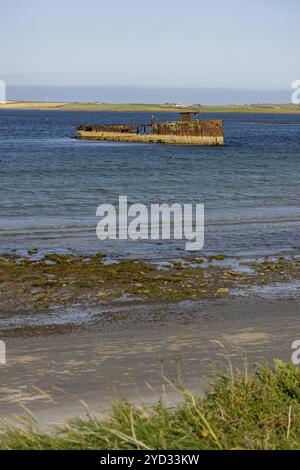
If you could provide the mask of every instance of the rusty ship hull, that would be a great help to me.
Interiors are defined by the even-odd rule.
[[[162,121],[158,124],[153,117],[150,124],[145,124],[129,125],[125,124],[99,125],[82,125],[77,127],[77,137],[81,139],[124,142],[156,143],[174,145],[223,145],[224,141],[223,130],[223,120],[209,120],[193,119],[193,113],[189,112],[180,113],[180,121]]]

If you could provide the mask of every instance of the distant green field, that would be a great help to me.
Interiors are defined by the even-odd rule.
[[[269,104],[235,105],[191,106],[178,106],[166,104],[119,104],[97,103],[80,103],[74,102],[70,103],[62,102],[37,102],[15,101],[10,101],[5,104],[0,104],[0,109],[25,109],[48,110],[57,110],[100,111],[123,111],[168,112],[179,112],[183,110],[189,110],[199,112],[222,113],[263,113],[278,114],[282,113],[293,114],[300,114],[300,107],[292,104]]]

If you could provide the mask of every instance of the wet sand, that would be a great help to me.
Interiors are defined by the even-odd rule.
[[[7,365],[0,365],[1,375],[0,418],[15,419],[14,414],[26,415],[25,406],[35,415],[40,425],[63,421],[68,416],[87,414],[86,403],[91,413],[101,413],[116,397],[121,396],[137,403],[143,400],[150,403],[162,397],[170,403],[181,398],[168,387],[161,375],[160,368],[163,360],[165,373],[175,381],[180,366],[185,385],[199,392],[206,382],[206,374],[216,366],[222,368],[227,367],[227,360],[221,355],[225,352],[216,340],[225,345],[234,364],[242,367],[246,356],[249,368],[257,362],[271,361],[275,358],[290,360],[292,351],[291,345],[294,340],[300,338],[300,298],[295,298],[269,299],[251,297],[224,299],[209,302],[163,303],[146,303],[133,307],[131,316],[126,308],[122,314],[122,307],[101,317],[91,324],[56,334],[14,336],[1,334],[7,345]]]

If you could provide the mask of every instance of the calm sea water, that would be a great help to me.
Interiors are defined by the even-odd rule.
[[[140,202],[147,204],[164,202],[204,203],[206,222],[204,254],[223,252],[230,255],[274,254],[284,252],[300,252],[299,230],[300,226],[300,115],[224,114],[226,146],[220,147],[184,147],[138,144],[79,141],[71,138],[78,123],[149,122],[150,113],[35,111],[6,111],[0,110],[0,252],[15,251],[22,253],[29,248],[36,247],[42,250],[84,253],[90,253],[101,250],[113,257],[130,257],[148,259],[166,259],[188,255],[184,250],[184,241],[142,242],[99,241],[95,234],[97,205],[106,202],[116,204],[120,195],[128,195],[129,203]],[[164,118],[173,119],[177,116],[162,114]],[[211,114],[205,118],[216,117]]]

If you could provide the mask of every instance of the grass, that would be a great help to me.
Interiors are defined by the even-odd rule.
[[[169,104],[120,104],[100,103],[62,102],[43,102],[21,101],[9,101],[5,104],[0,104],[0,109],[25,109],[52,110],[109,111],[125,111],[148,112],[174,112],[178,113],[182,110],[187,109],[198,112],[223,113],[232,113],[236,112],[241,113],[290,114],[300,114],[300,110],[299,106],[291,104],[258,104],[236,105],[205,105],[203,106],[193,105],[185,107],[179,107]]]
[[[291,365],[277,361],[273,367],[266,365],[260,368],[256,368],[252,374],[237,372],[228,376],[219,374],[204,399],[196,396],[180,385],[171,385],[177,388],[184,397],[183,403],[171,408],[160,402],[152,408],[134,406],[127,402],[119,402],[114,405],[108,418],[103,421],[91,417],[86,419],[72,419],[65,426],[48,433],[40,432],[32,423],[25,428],[8,428],[3,431],[0,442],[0,449],[88,449],[123,450],[134,449],[175,450],[241,449],[258,449],[262,450],[281,449],[300,449],[300,370]]]

